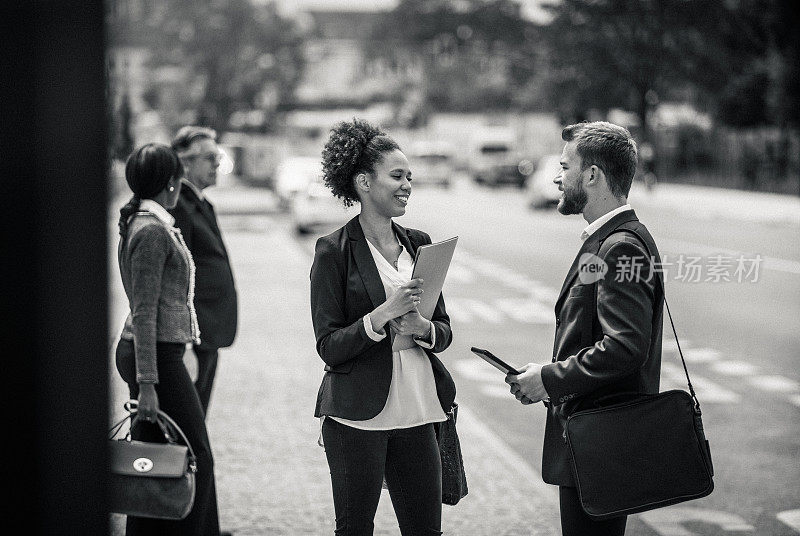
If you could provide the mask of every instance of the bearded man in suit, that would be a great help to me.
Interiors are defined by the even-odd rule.
[[[548,408],[543,451],[542,475],[545,482],[559,486],[562,530],[564,536],[624,535],[626,516],[599,521],[590,518],[581,508],[564,433],[566,421],[580,403],[584,407],[605,396],[616,393],[658,393],[660,377],[663,300],[663,279],[656,268],[660,262],[656,244],[627,201],[637,162],[637,146],[626,129],[606,122],[571,124],[562,130],[562,138],[566,143],[561,156],[561,171],[554,180],[563,193],[557,209],[564,215],[581,214],[588,223],[581,236],[583,243],[568,272],[555,306],[555,340],[552,362],[544,365],[530,363],[522,368],[520,374],[506,376],[513,394],[525,405],[543,401]]]
[[[224,244],[213,207],[203,194],[204,189],[216,184],[221,155],[216,142],[216,131],[207,128],[194,126],[185,126],[180,129],[172,141],[172,147],[180,158],[185,171],[180,196],[176,207],[171,212],[175,219],[175,226],[179,228],[192,255],[196,269],[194,302],[200,330],[201,343],[192,346],[198,361],[198,374],[195,384],[204,412],[207,414],[218,362],[219,348],[228,347],[234,342],[237,326],[237,295],[227,250]]]

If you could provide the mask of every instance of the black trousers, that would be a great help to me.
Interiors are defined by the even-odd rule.
[[[335,535],[373,535],[374,519],[381,493],[384,475],[402,535],[441,535],[441,461],[433,424],[428,424],[411,428],[382,431],[360,430],[340,423],[330,418],[325,418],[322,429],[325,450],[331,474],[336,522]]]
[[[217,348],[206,348],[202,346],[194,345],[193,350],[198,362],[198,373],[195,385],[204,414],[207,414],[218,362],[219,352]]]
[[[581,506],[578,493],[576,488],[561,486],[559,490],[560,494],[560,507],[562,530],[562,536],[623,536],[626,528],[627,516],[620,517],[602,521],[595,521],[584,512]]]
[[[190,376],[183,362],[185,344],[173,343],[157,343],[157,366],[159,381],[156,387],[160,408],[176,422],[187,437],[197,457],[196,490],[195,502],[189,515],[181,521],[171,521],[128,516],[126,536],[147,535],[219,536],[219,525],[214,473],[214,463],[201,405]],[[131,398],[138,398],[139,387],[136,381],[134,344],[130,341],[121,340],[117,346],[116,357],[117,370],[128,384]],[[132,431],[132,439],[157,442],[164,442],[164,437],[157,425],[138,421]]]

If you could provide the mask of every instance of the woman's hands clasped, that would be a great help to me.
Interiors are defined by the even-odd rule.
[[[421,316],[417,310],[413,310],[401,316],[389,321],[390,326],[396,334],[401,335],[428,337],[431,328],[431,324],[428,320]]]
[[[380,332],[387,323],[393,322],[392,327],[400,334],[398,327],[409,332],[404,334],[420,334],[422,333],[407,331],[416,328],[426,332],[429,326],[426,320],[420,316],[416,309],[420,302],[423,291],[423,279],[416,278],[402,285],[382,304],[375,309],[370,315],[370,319],[375,330]]]

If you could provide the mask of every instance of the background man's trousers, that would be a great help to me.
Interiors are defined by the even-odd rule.
[[[193,350],[198,362],[198,374],[195,383],[195,387],[199,397],[204,414],[207,414],[212,390],[217,367],[219,352],[218,348],[210,348],[194,345]]]

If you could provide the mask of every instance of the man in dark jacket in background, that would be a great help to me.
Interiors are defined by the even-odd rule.
[[[561,171],[554,180],[563,194],[557,209],[563,214],[581,214],[588,223],[580,237],[583,243],[568,272],[555,306],[555,340],[552,362],[544,365],[531,363],[521,368],[521,374],[506,376],[513,394],[525,405],[545,400],[548,407],[543,452],[542,475],[545,482],[559,486],[562,532],[564,536],[623,536],[626,524],[626,515],[602,521],[594,521],[582,510],[571,468],[570,456],[564,436],[564,424],[579,402],[586,403],[614,393],[659,393],[662,333],[663,287],[662,274],[655,269],[660,262],[656,243],[626,201],[638,162],[636,145],[626,129],[606,122],[570,125],[561,132],[565,145],[561,159]]]
[[[213,207],[203,194],[203,189],[216,184],[220,155],[216,142],[216,132],[205,127],[186,126],[179,130],[172,142],[172,147],[181,159],[185,172],[178,205],[171,212],[175,219],[175,226],[180,229],[186,243],[192,254],[196,268],[194,304],[200,329],[201,343],[194,345],[193,349],[198,361],[198,375],[195,384],[204,412],[207,413],[218,361],[219,348],[231,346],[235,337],[237,325],[237,296],[232,271]]]

